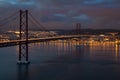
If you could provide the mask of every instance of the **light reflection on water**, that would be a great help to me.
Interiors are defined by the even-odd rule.
[[[79,79],[86,80],[90,79],[95,80],[102,80],[100,79],[107,80],[111,80],[109,79],[115,80],[118,78],[120,78],[119,76],[120,68],[120,64],[119,66],[120,61],[119,56],[120,58],[120,51],[119,53],[120,48],[119,45],[118,45],[113,42],[89,42],[89,43],[77,41],[73,40],[57,40],[59,41],[42,42],[29,44],[29,53],[31,64],[29,65],[18,65],[16,64],[18,52],[18,46],[2,48],[0,48],[0,64],[1,62],[0,71],[0,80],[45,80],[81,80]],[[5,74],[8,77],[4,77]]]

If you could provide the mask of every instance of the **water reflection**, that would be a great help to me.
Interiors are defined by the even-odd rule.
[[[16,72],[16,65],[12,65],[15,64],[16,57],[12,57],[16,55],[11,56],[11,54],[16,54],[18,50],[17,45],[16,48],[16,52],[13,51],[12,47],[6,48],[4,50],[0,49],[3,51],[5,51],[0,54],[1,64],[4,60],[4,64],[1,65],[0,72],[0,79],[3,80],[10,80],[3,77],[1,77],[1,76],[6,75],[11,74],[10,77],[16,78],[15,74],[17,77],[17,79],[10,79],[13,80],[110,80],[115,80],[116,77],[119,78],[120,68],[120,64],[119,66],[120,61],[119,56],[120,58],[120,46],[119,48],[120,45],[116,44],[113,42],[100,42],[94,41],[68,40],[55,40],[57,41],[52,41],[35,43],[29,44],[29,53],[31,64],[29,65],[17,65],[17,74]],[[9,67],[7,67],[5,66],[9,65]],[[10,53],[6,52],[9,51]]]
[[[29,55],[30,53],[33,57],[33,54],[37,54],[36,57],[38,57],[38,56],[43,58],[46,57],[50,57],[55,56],[53,57],[68,55],[73,54],[78,56],[83,55],[84,55],[85,58],[85,54],[88,59],[88,56],[90,60],[112,60],[112,61],[116,60],[114,61],[119,62],[119,48],[120,48],[118,44],[115,44],[115,42],[108,42],[110,41],[106,42],[92,41],[87,41],[75,40],[70,39],[66,40],[58,40],[52,41],[42,42],[29,44]],[[77,47],[78,46],[80,47]]]
[[[18,68],[17,72],[18,70],[18,78],[17,76],[18,80],[29,80],[29,64],[17,64]]]
[[[116,62],[119,62],[119,54],[120,48],[119,50],[120,46],[119,48],[120,45],[118,44],[116,44],[115,47],[116,58]]]

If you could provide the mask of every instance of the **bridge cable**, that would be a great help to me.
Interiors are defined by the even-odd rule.
[[[39,30],[44,31],[44,30],[37,26],[39,25],[37,24],[36,23],[30,16],[29,19],[30,23],[34,24]]]
[[[43,29],[46,31],[48,31],[45,27],[36,20],[30,12],[29,14],[30,16],[34,21],[36,23]]]
[[[3,26],[9,24],[11,22],[12,22],[17,19],[17,16],[12,16],[14,17],[10,18],[2,23],[1,22],[0,26]]]
[[[10,19],[11,17],[15,16],[18,12],[19,11],[16,12],[5,18],[0,20],[0,22],[2,22]]]
[[[0,21],[0,26],[3,26],[7,24],[16,19],[17,16],[15,15],[19,12],[16,12],[14,13],[8,17],[1,20]]]

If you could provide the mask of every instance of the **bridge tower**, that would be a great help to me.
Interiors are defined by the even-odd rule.
[[[20,10],[20,19],[19,32],[20,32],[19,37],[20,40],[25,40],[25,42],[20,41],[19,44],[19,53],[18,64],[29,64],[30,62],[28,60],[29,56],[28,55],[28,10],[22,11],[24,10]]]
[[[76,34],[79,35],[81,30],[81,24],[80,23],[76,23]]]

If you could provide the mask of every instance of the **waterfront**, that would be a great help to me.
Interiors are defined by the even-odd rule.
[[[120,57],[119,49],[120,49],[118,45],[117,45],[113,42],[95,42],[88,44],[83,44],[80,46],[75,47],[81,43],[74,41],[49,41],[51,42],[47,42],[35,43],[29,44],[29,53],[31,64],[29,65],[17,65],[18,50],[18,46],[16,46],[0,48],[0,64],[1,62],[0,71],[0,80],[81,80],[106,80],[119,80],[120,67],[119,63],[120,61],[119,57]]]

